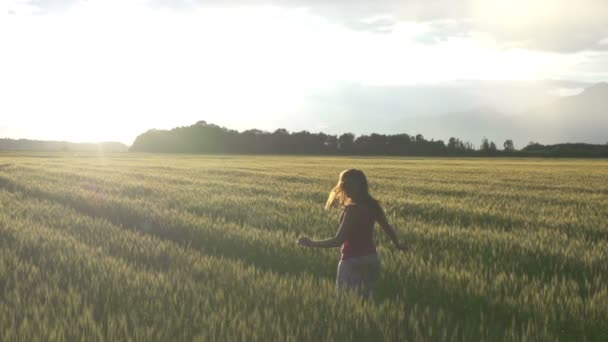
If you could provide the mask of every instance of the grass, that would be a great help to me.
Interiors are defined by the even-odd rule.
[[[80,155],[41,153],[0,153],[0,339],[4,341],[71,340],[282,340],[413,340],[420,341],[523,340],[608,341],[608,162],[600,160],[346,158],[312,157],[148,155],[130,154]],[[412,250],[404,253],[395,250],[384,235],[378,234],[377,241],[384,272],[376,290],[374,302],[364,303],[353,297],[336,298],[334,283],[339,250],[312,250],[295,246],[297,236],[328,237],[336,231],[339,210],[323,211],[324,202],[340,171],[352,167],[362,168],[369,177],[373,194],[381,200],[391,221]]]

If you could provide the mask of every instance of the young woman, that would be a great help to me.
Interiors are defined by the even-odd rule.
[[[363,172],[356,169],[349,169],[341,172],[338,183],[331,191],[325,207],[329,210],[337,201],[345,207],[340,217],[340,223],[337,233],[333,238],[315,241],[303,236],[298,239],[298,244],[307,247],[317,247],[326,248],[342,246],[341,251],[341,259],[338,266],[337,279],[336,283],[339,290],[352,289],[365,298],[370,296],[374,285],[380,274],[380,260],[377,254],[374,239],[374,226],[377,221],[381,227],[388,235],[396,247],[401,250],[405,250],[406,246],[400,243],[394,229],[389,223],[383,210],[376,199],[370,195],[367,180]]]

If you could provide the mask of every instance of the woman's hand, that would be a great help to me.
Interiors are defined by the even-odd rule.
[[[305,247],[312,247],[312,242],[310,238],[306,237],[300,237],[297,241],[298,244]]]

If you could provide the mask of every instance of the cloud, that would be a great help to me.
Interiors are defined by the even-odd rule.
[[[69,8],[80,1],[73,0],[7,0],[5,4],[7,7],[7,12],[11,14],[27,14],[48,12],[52,12],[61,10],[65,10]]]
[[[376,18],[371,18],[367,20],[363,20],[355,22],[351,22],[349,25],[350,28],[355,30],[375,32],[376,33],[388,33],[392,32],[395,26],[396,22],[389,17],[380,17]]]
[[[435,0],[399,1],[395,0],[373,1],[304,1],[300,0],[266,1],[257,0],[256,3],[269,3],[279,6],[306,8],[312,13],[325,17],[329,20],[338,22],[352,29],[363,29],[375,32],[388,32],[400,22],[414,22],[428,24],[429,30],[419,41],[430,43],[441,42],[451,38],[469,37],[474,32],[489,35],[505,48],[512,47],[559,52],[573,52],[585,50],[608,50],[608,44],[602,44],[608,37],[608,2],[604,0],[582,0],[574,2],[567,0],[464,0],[460,1]],[[204,1],[196,2],[188,1],[189,4],[197,3],[205,5]],[[235,4],[241,2],[233,0],[229,2]],[[370,20],[379,17],[383,20]]]
[[[560,52],[573,52],[585,50],[604,50],[608,48],[599,43],[608,36],[608,2],[601,0],[582,0],[577,2],[562,0],[544,0],[530,1],[516,0],[512,1],[513,5],[506,4],[499,1],[490,1],[484,2],[480,1],[474,13],[479,30],[490,33],[498,40],[514,46]]]
[[[426,31],[416,36],[415,40],[420,43],[425,44],[435,44],[447,41],[452,38],[469,38],[473,33],[473,27],[470,21],[460,20],[444,20],[440,21],[435,21],[428,24]]]
[[[332,22],[336,22],[355,30],[362,30],[379,33],[391,32],[400,22],[428,23],[429,30],[417,40],[423,43],[437,43],[456,37],[468,37],[474,32],[487,35],[495,40],[500,46],[560,52],[564,53],[588,50],[608,50],[608,24],[608,0],[533,0],[413,0],[409,1],[391,0],[368,1],[364,0],[230,0],[219,1],[199,0],[135,0],[130,3],[145,3],[149,6],[179,10],[200,7],[227,7],[268,5],[285,8],[304,9],[315,15],[323,17]],[[54,11],[64,9],[79,3],[101,1],[101,0],[24,0],[12,2],[37,7],[42,11]],[[117,2],[121,7],[124,2]]]
[[[427,43],[437,43],[452,38],[468,37],[473,33],[485,34],[496,40],[498,44],[506,48],[513,47],[566,53],[587,50],[607,50],[608,28],[608,1],[602,0],[533,0],[414,0],[410,1],[388,0],[371,1],[363,0],[346,1],[342,0],[230,0],[221,2],[222,6],[262,4],[293,8],[304,8],[312,13],[342,24],[352,29],[376,32],[389,32],[400,22],[414,22],[428,24],[429,30],[418,40]],[[189,0],[185,1],[152,0],[158,6],[184,7],[203,6],[218,6],[219,2]]]
[[[586,82],[593,83],[604,82],[608,81],[608,52],[604,51],[600,52],[589,52],[577,57],[578,62],[563,70],[565,71],[559,76],[566,79],[574,79]]]

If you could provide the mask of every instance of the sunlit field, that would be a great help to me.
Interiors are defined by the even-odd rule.
[[[598,160],[350,158],[221,156],[22,154],[0,154],[0,341],[71,340],[157,340],[336,341],[425,340],[434,341],[525,340],[608,341],[608,162]],[[340,251],[302,248],[294,243],[300,234],[322,239],[335,234],[340,210],[324,211],[323,204],[341,169],[359,167],[368,174],[372,193],[380,200],[401,238],[412,248],[406,252],[397,251],[383,233],[376,235],[384,270],[372,303],[350,296],[336,297],[335,274]]]

